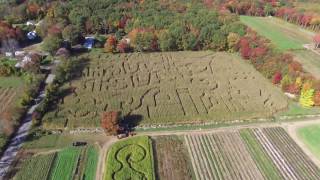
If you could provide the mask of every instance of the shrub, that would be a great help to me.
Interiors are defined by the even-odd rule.
[[[272,82],[274,84],[279,84],[280,83],[282,79],[282,75],[281,72],[276,72],[273,77]]]
[[[313,99],[314,93],[314,89],[304,89],[301,91],[300,100],[299,98],[299,103],[304,107],[311,107],[315,104],[314,101],[314,97]]]
[[[288,88],[286,87],[292,83],[292,80],[289,75],[285,75],[281,81],[281,87],[283,91],[284,89],[284,91]]]
[[[320,106],[320,91],[318,90],[317,90],[314,95],[313,102],[314,100],[314,105],[316,106]]]

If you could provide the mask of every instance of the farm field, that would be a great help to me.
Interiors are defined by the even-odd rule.
[[[287,50],[291,50],[304,49],[302,44],[311,44],[314,33],[303,29],[298,26],[291,24],[280,19],[274,18],[264,17],[260,17],[240,16],[241,23],[242,22],[251,28],[256,31],[261,35],[270,40],[274,44],[276,48],[283,51]]]
[[[240,135],[236,132],[229,132],[227,133],[219,133],[199,135],[188,135],[184,136],[187,144],[190,156],[192,160],[192,164],[195,172],[196,179],[254,179],[263,179],[263,175],[262,175],[254,161],[247,150],[245,144],[241,140]]]
[[[251,155],[255,161],[258,167],[262,173],[265,179],[273,180],[276,179],[282,179],[282,177],[279,171],[274,164],[271,159],[263,148],[263,147],[255,137],[254,132],[249,129],[242,129],[244,130],[240,130],[240,135],[245,143]]]
[[[1,124],[3,116],[4,111],[5,112],[12,107],[16,106],[17,100],[19,97],[20,92],[22,92],[24,83],[23,82],[20,78],[10,77],[0,77],[0,148],[4,146],[6,142],[7,138],[3,133],[2,125]]]
[[[302,150],[286,132],[283,128],[277,127],[279,128],[274,128],[254,129],[253,131],[256,137],[262,145],[278,168],[285,179],[320,179],[320,170]]]
[[[317,54],[311,51],[305,50],[296,50],[290,52],[294,55],[295,59],[296,60],[302,64],[304,69],[312,74],[317,78],[320,78],[320,55]]]
[[[155,124],[180,123],[196,123],[210,120],[219,123],[231,122],[235,120],[249,119],[272,116],[276,112],[287,108],[287,101],[283,94],[250,65],[234,54],[224,53],[215,53],[208,51],[201,52],[136,53],[111,55],[97,52],[87,54],[80,57],[89,59],[88,64],[79,74],[80,78],[72,81],[71,85],[76,91],[72,94],[67,96],[54,112],[47,113],[44,118],[44,128],[58,128],[93,127],[100,126],[100,116],[103,111],[117,110],[122,112],[125,121],[129,123],[146,125]],[[67,84],[65,88],[72,88]]]
[[[307,50],[302,46],[305,44],[310,44],[314,41],[312,39],[316,33],[303,29],[296,25],[289,23],[277,18],[241,16],[240,18],[242,22],[248,26],[253,29],[259,34],[270,40],[275,47],[283,51],[287,51],[293,55],[295,60],[299,62],[303,65],[304,70],[305,70],[313,75],[317,78],[320,78],[320,56],[312,51]]]
[[[0,115],[7,110],[10,106],[14,106],[18,97],[18,94],[22,91],[24,83],[22,79],[13,77],[0,77],[0,105],[1,103],[0,110]]]
[[[287,133],[283,128],[277,127],[271,128],[260,128],[225,131],[205,134],[196,134],[184,135],[189,154],[195,174],[196,179],[291,179],[313,179],[315,180],[320,178],[320,170],[302,150]]]
[[[193,179],[193,175],[191,164],[186,147],[185,148],[184,142],[182,138],[177,136],[161,136],[157,137],[152,137],[155,162],[156,179],[165,180],[189,180]]]
[[[140,179],[144,179],[151,180],[155,179],[154,168],[153,156],[152,143],[150,138],[146,136],[139,136],[137,137],[133,137],[128,139],[122,140],[112,145],[108,152],[106,162],[106,166],[104,178],[105,180]]]
[[[58,153],[51,171],[50,178],[50,179],[55,180],[68,180],[72,179],[75,172],[80,154],[80,150],[76,148],[68,148]]]
[[[314,154],[320,159],[320,125],[311,125],[313,126],[308,126],[300,128],[297,131],[299,137],[306,145],[311,151]]]
[[[97,166],[98,160],[98,153],[96,148],[92,146],[87,149],[87,150],[84,162],[83,175],[82,173],[79,179],[80,180],[95,180]]]
[[[56,153],[50,153],[52,154],[43,155],[39,155],[27,160],[27,162],[24,162],[22,169],[17,173],[16,178],[18,180],[42,180],[49,179],[50,173],[50,169],[53,164],[54,161],[56,156]]]
[[[17,173],[14,179],[21,180],[42,180],[46,179],[55,180],[68,180],[72,179],[77,180],[94,180],[96,175],[96,171],[98,158],[98,152],[95,146],[88,146],[86,147],[77,148],[71,147],[65,148],[60,151],[52,153],[46,154],[42,154],[33,156],[22,163],[21,169]]]

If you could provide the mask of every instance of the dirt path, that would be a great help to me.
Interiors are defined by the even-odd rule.
[[[98,166],[96,174],[96,180],[103,180],[104,173],[105,167],[106,162],[105,164],[105,162],[108,150],[112,144],[118,141],[119,140],[115,137],[111,137],[113,138],[110,138],[110,140],[106,142],[100,150],[99,155]]]

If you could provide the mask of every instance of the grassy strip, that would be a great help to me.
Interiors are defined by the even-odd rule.
[[[278,19],[274,18],[266,18],[246,16],[241,16],[240,18],[241,22],[242,22],[259,33],[261,35],[272,41],[271,42],[280,50],[301,49],[303,49],[303,44],[311,43],[312,42],[309,34],[304,32],[299,31],[299,28],[293,25]]]
[[[318,157],[319,160],[320,158],[320,125],[310,125],[312,126],[308,126],[300,128],[297,131],[299,137],[304,143],[310,149],[312,153]]]
[[[98,152],[96,148],[92,146],[90,146],[87,151],[86,158],[85,168],[82,180],[94,180],[96,175],[97,164],[98,160]]]
[[[1,88],[16,87],[22,87],[24,84],[23,78],[22,80],[20,77],[0,77],[0,86]]]
[[[81,149],[77,148],[67,148],[60,152],[59,152],[56,158],[51,174],[50,179],[53,180],[68,180],[73,179],[74,172],[77,164]]]
[[[22,169],[18,172],[15,179],[20,180],[43,180],[48,179],[49,173],[51,166],[52,165],[55,158],[56,153],[50,153],[52,154],[42,155],[37,156],[29,159],[22,165]]]
[[[155,179],[155,172],[153,155],[152,144],[151,140],[146,136],[138,136],[121,141],[114,144],[110,149],[107,156],[105,180],[131,179],[146,179],[151,180]]]
[[[250,129],[244,129],[240,131],[240,134],[242,138],[246,144],[250,153],[253,157],[253,158],[256,162],[257,165],[264,176],[267,179],[273,180],[282,179],[281,175],[279,171],[274,164],[271,159],[266,153],[263,148],[259,143]]]

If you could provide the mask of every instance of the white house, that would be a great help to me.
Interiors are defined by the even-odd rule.
[[[5,56],[8,57],[13,57],[13,53],[11,52],[5,52]]]
[[[33,26],[37,23],[34,21],[30,20],[26,22],[26,25],[29,26]]]

